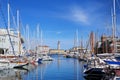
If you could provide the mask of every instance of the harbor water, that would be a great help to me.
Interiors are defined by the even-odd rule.
[[[61,55],[53,55],[51,56],[55,59],[52,61],[45,61],[38,65],[32,65],[27,69],[26,70],[27,66],[25,69],[19,69],[5,70],[1,70],[0,73],[0,80],[84,80],[83,75],[83,62],[80,62],[76,59],[70,58],[66,58]]]

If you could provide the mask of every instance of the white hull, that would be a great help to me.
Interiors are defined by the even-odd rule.
[[[0,69],[2,70],[3,69],[7,69],[17,67],[23,66],[29,64],[26,62],[19,62],[21,61],[10,62],[9,60],[5,59],[0,59]]]
[[[42,61],[53,61],[53,57],[52,59],[50,56],[43,56],[42,59]]]

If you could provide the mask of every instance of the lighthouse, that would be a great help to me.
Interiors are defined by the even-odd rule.
[[[60,49],[60,41],[58,41],[57,48],[59,51]]]

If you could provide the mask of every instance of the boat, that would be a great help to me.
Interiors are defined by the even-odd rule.
[[[42,59],[42,61],[53,61],[53,58],[52,58],[46,54],[43,54]]]
[[[43,63],[42,62],[42,58],[41,57],[37,57],[35,61],[36,62],[39,64]]]
[[[113,11],[112,18],[113,22],[112,20],[113,24],[112,22],[113,26],[113,37],[112,35],[113,40],[112,38],[113,44],[112,42],[113,48],[113,52],[108,54],[109,53],[103,54],[98,54],[98,56],[103,57],[105,58],[101,60],[103,60],[107,65],[109,65],[107,68],[112,71],[108,71],[109,73],[110,75],[111,73],[112,79],[112,80],[119,80],[120,78],[116,77],[116,76],[120,75],[119,72],[120,74],[120,55],[118,52],[117,54],[116,47],[117,47],[116,40],[117,42],[116,37],[116,19],[115,6],[115,0],[113,0]],[[113,78],[114,76],[114,79]]]
[[[74,54],[74,51],[73,53],[71,52],[69,53],[68,53],[64,56],[67,58],[73,58]]]
[[[114,54],[116,60],[120,61],[120,54],[119,53],[115,53],[117,54]]]
[[[6,26],[6,29],[0,29],[0,40],[3,40],[1,41],[0,42],[0,51],[3,53],[0,53],[0,65],[1,63],[0,67],[2,70],[2,67],[7,68],[21,67],[28,64],[27,58],[26,60],[23,55],[25,54],[22,44],[23,42],[24,44],[23,37],[22,39],[20,33],[19,18],[19,12],[17,9],[17,24],[18,28],[17,32],[16,30],[11,30],[10,27],[10,16],[9,12],[10,6],[8,2],[8,26]]]
[[[28,65],[28,62],[26,61],[15,59],[10,59],[12,60],[2,58],[1,60],[0,58],[0,68],[1,70],[4,69],[19,68],[23,68],[21,67]]]
[[[85,54],[86,54],[84,50],[86,49],[83,49],[82,39],[81,42],[80,55],[78,56],[78,60],[81,61],[82,61],[86,62],[87,60],[85,56]]]
[[[118,61],[115,59],[108,59],[110,60],[105,60],[103,61],[107,63],[106,64],[113,66],[112,65],[120,66],[120,61]]]
[[[119,76],[115,76],[112,80],[120,80],[120,77]]]
[[[104,79],[106,75],[105,74],[105,73],[102,68],[91,68],[84,73],[85,74],[87,74],[83,77],[86,79],[90,79],[91,80],[91,79],[95,80],[99,80]]]
[[[48,53],[40,53],[42,54],[38,54],[40,62],[41,61],[53,61],[53,57],[52,59],[51,57],[46,54]]]
[[[43,46],[42,43],[42,29],[40,32],[41,36],[40,34],[40,42],[41,40],[40,45],[38,45],[36,50],[37,54],[36,53],[37,57],[36,55],[36,60],[38,63],[42,63],[42,61],[54,61],[52,60],[54,59],[49,56],[48,55],[46,51],[45,51]],[[37,28],[37,33],[39,34],[39,25]],[[39,39],[39,35],[38,36]]]
[[[91,79],[96,80],[100,80],[105,78],[106,74],[104,68],[106,66],[100,65],[99,60],[99,58],[93,58],[89,60],[88,61],[86,65],[84,65],[84,74],[85,74],[84,78],[89,80],[93,80]]]
[[[113,24],[112,22],[113,26],[113,53],[111,53],[113,58],[111,59],[112,58],[106,59],[103,61],[107,63],[106,64],[110,65],[111,66],[115,66],[119,67],[120,65],[120,61],[117,59],[119,59],[119,55],[120,55],[118,52],[117,54],[116,47],[117,47],[116,40],[117,42],[116,37],[116,17],[115,6],[116,8],[115,4],[115,0],[113,0],[113,12],[112,16]]]

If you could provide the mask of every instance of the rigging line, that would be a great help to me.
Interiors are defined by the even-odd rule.
[[[13,45],[11,39],[8,29],[8,28],[5,18],[3,11],[1,7],[1,3],[0,5],[0,9],[3,20],[5,26],[7,31],[9,40],[13,51],[13,54],[16,56],[15,54]]]
[[[3,22],[5,21],[2,19],[2,14],[0,14],[0,26],[1,24],[0,28],[4,28],[4,26],[5,26]],[[2,0],[0,0],[0,8],[3,4]]]
[[[88,42],[86,44],[86,48],[84,49],[86,49],[84,53],[85,55],[87,52],[88,47],[89,49],[90,41],[89,43],[90,39],[90,36],[88,34],[89,39],[88,37]]]
[[[13,23],[15,27],[16,31],[17,29],[16,30],[17,26],[14,15],[13,14],[12,8],[10,6],[10,12],[12,17]]]
[[[15,21],[15,17],[13,15],[12,19],[13,17],[13,23],[15,27],[15,30],[17,26]]]
[[[25,38],[26,30],[25,32],[25,27],[23,25],[21,15],[20,18],[20,28],[21,26],[20,33],[22,29],[23,31],[23,35]]]

